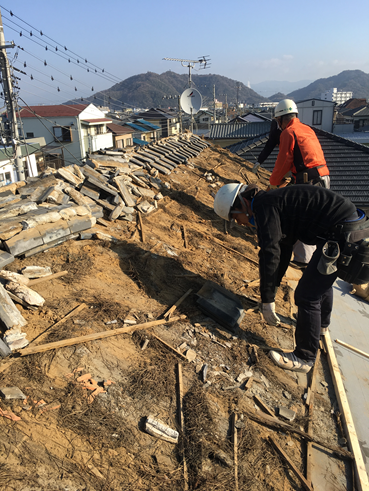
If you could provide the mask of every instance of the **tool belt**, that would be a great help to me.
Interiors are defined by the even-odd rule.
[[[293,177],[296,184],[310,184],[317,185],[322,187],[326,187],[325,182],[320,175],[318,169],[325,167],[325,165],[321,165],[316,167],[310,168],[306,168],[301,171],[296,173]]]
[[[322,256],[317,269],[323,274],[331,274],[338,271],[338,277],[347,282],[359,285],[369,282],[369,220],[365,213],[361,210],[357,208],[357,216],[336,225],[329,231],[326,237],[328,239],[323,247]]]

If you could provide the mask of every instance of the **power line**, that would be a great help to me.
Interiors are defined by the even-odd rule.
[[[70,50],[64,45],[56,41],[47,35],[43,33],[43,31],[36,28],[30,24],[19,17],[11,11],[0,5],[1,8],[6,11],[13,17],[14,17],[18,19],[23,23],[30,27],[37,32],[39,32],[41,36],[43,36],[62,48],[63,49],[71,53],[77,57],[77,59],[81,59],[85,61],[85,63],[90,65],[97,69],[101,70],[102,73],[106,73],[108,75],[117,79],[120,81],[120,78],[115,76],[115,75],[108,72],[105,72],[105,68],[101,68],[96,65],[92,63],[88,62],[86,58]]]

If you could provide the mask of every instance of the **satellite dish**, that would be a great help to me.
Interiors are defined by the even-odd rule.
[[[181,106],[184,112],[188,114],[196,114],[200,109],[202,105],[202,99],[201,94],[197,90],[192,88],[188,88],[181,94],[180,100]]]

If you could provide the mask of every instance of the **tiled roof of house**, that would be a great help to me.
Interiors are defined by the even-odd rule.
[[[111,124],[107,124],[107,128],[113,133],[117,135],[132,134],[133,132],[131,128],[117,124],[113,123],[109,123]]]
[[[316,133],[322,147],[327,164],[330,171],[331,185],[332,190],[350,199],[357,205],[369,206],[369,147],[327,132],[312,127]],[[268,138],[267,133],[259,137],[227,147],[232,152],[256,164],[257,158]],[[262,167],[272,172],[278,153],[278,147],[276,147],[263,164]]]
[[[58,105],[36,106],[32,106],[26,107],[21,109],[20,114],[21,118],[32,118],[39,116],[40,117],[70,117],[76,116],[82,112],[87,106],[82,104],[78,104],[74,105]],[[35,112],[37,116],[34,114]]]

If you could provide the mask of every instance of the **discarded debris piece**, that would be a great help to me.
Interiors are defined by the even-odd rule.
[[[0,416],[4,417],[13,421],[17,421],[21,420],[21,418],[17,416],[12,412],[10,411],[2,410],[0,407]]]
[[[9,347],[4,341],[0,340],[0,357],[4,358],[10,355],[11,353],[11,351]]]
[[[91,373],[86,373],[88,374],[85,374],[77,378],[77,382],[83,382],[91,379],[92,376]]]
[[[232,466],[233,468],[233,461],[229,456],[228,454],[227,454],[223,451],[219,449],[213,452],[214,458],[218,460],[224,465],[231,468]]]
[[[2,278],[10,282],[12,282],[24,285],[28,285],[30,279],[22,274],[21,274],[9,271],[2,270],[1,272],[0,270],[0,278]]]
[[[11,282],[6,285],[6,289],[10,291],[24,301],[31,305],[40,307],[44,305],[45,299],[39,294],[30,288],[25,285],[20,284],[13,282]]]
[[[273,417],[275,417],[275,416],[274,412],[270,409],[269,408],[257,395],[254,395],[254,399],[259,406],[268,414]]]
[[[49,267],[33,266],[27,266],[20,271],[22,271],[22,275],[30,279],[43,277],[48,276],[52,274],[51,268]]]
[[[186,356],[187,360],[190,362],[194,361],[196,359],[196,355],[197,356],[195,351],[191,349],[189,349],[188,351],[187,349]]]
[[[4,287],[0,283],[0,318],[5,325],[7,329],[11,329],[13,327],[21,327],[26,326],[27,322],[22,316],[19,311],[15,306],[13,302]]]
[[[113,242],[117,243],[121,241],[115,237],[98,231],[95,234],[96,238],[105,241]]]
[[[206,382],[207,374],[208,370],[208,366],[209,365],[205,364],[204,365],[202,368],[202,381],[205,382]]]
[[[344,342],[339,340],[340,339],[335,339],[335,342],[340,345],[356,353],[361,355],[366,358],[369,358],[369,354],[355,347]]]
[[[296,415],[296,412],[287,408],[283,406],[279,406],[278,408],[278,412],[279,416],[291,422],[295,419]]]
[[[142,345],[141,348],[142,351],[144,351],[147,347],[149,343],[149,339],[145,339],[145,340]]]
[[[111,320],[113,321],[109,321],[104,324],[109,325],[110,325],[118,323],[117,322],[117,320]]]
[[[154,419],[152,416],[148,416],[145,423],[145,428],[146,432],[153,436],[154,436],[170,443],[178,443],[178,439],[179,433],[168,426],[164,423],[159,420]]]
[[[17,387],[6,387],[0,389],[0,395],[5,399],[26,399],[26,397],[24,393]]]

